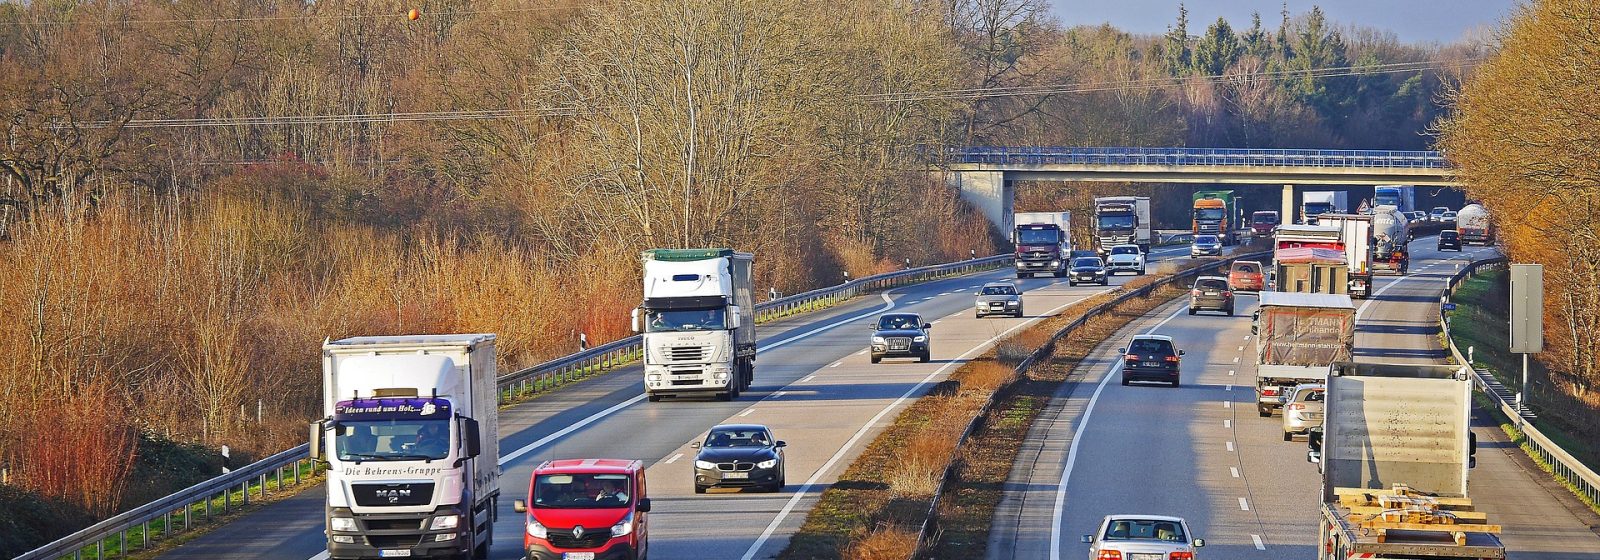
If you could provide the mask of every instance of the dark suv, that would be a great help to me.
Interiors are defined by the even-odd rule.
[[[1437,250],[1442,251],[1447,249],[1452,249],[1456,251],[1461,251],[1461,239],[1457,230],[1444,230],[1439,233],[1438,237]]]
[[[1196,279],[1191,291],[1191,299],[1188,310],[1189,315],[1193,315],[1202,310],[1215,311],[1221,311],[1232,317],[1234,310],[1234,294],[1229,285],[1228,279],[1215,276],[1204,276]]]
[[[931,358],[929,330],[932,324],[923,323],[919,315],[907,313],[882,314],[874,326],[870,346],[871,362],[876,364],[886,357],[916,357],[921,362],[928,362]]]
[[[1124,361],[1121,376],[1121,385],[1128,385],[1133,381],[1151,381],[1166,382],[1175,387],[1180,386],[1180,359],[1184,352],[1175,348],[1171,337],[1159,335],[1136,335],[1130,342],[1128,346],[1119,350],[1123,355]]]

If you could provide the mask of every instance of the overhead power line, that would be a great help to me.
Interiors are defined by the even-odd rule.
[[[337,14],[301,14],[265,16],[137,19],[79,20],[67,20],[3,21],[0,25],[15,26],[43,25],[60,26],[79,24],[159,25],[189,23],[247,23],[292,20],[298,21],[309,20],[407,19],[408,15],[406,10],[396,12]],[[451,10],[432,13],[423,12],[422,17],[445,15],[453,16],[522,13],[568,9],[563,6],[547,6],[543,7],[510,8],[475,10]]]

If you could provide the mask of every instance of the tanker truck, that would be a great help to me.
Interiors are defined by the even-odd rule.
[[[1376,272],[1383,271],[1402,275],[1407,273],[1409,261],[1408,245],[1409,241],[1408,218],[1395,206],[1382,205],[1375,208],[1372,216],[1373,254],[1372,271]]]
[[[1486,246],[1494,244],[1494,234],[1495,234],[1489,213],[1485,207],[1480,204],[1475,203],[1464,206],[1457,214],[1456,223],[1460,238],[1463,245],[1478,244]]]

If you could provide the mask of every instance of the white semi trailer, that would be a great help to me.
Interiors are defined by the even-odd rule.
[[[633,331],[643,333],[645,390],[651,402],[667,397],[709,395],[723,401],[735,398],[752,384],[756,351],[754,290],[751,270],[753,255],[719,248],[715,249],[656,249],[643,252],[643,303],[632,312]]]

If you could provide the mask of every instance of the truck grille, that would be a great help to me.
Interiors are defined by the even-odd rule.
[[[1031,252],[1023,253],[1021,258],[1025,260],[1048,260],[1050,257],[1050,253],[1046,252],[1034,251],[1036,252]]]
[[[566,549],[592,549],[600,547],[610,540],[610,527],[604,527],[590,528],[586,527],[582,537],[574,537],[572,528],[559,529],[551,527],[548,531],[548,541],[556,547]]]
[[[670,362],[699,363],[703,363],[706,359],[709,349],[705,346],[682,346],[678,347],[670,347],[665,349],[666,357]]]
[[[367,535],[366,539],[369,545],[375,548],[386,549],[407,548],[411,548],[419,545],[421,541],[421,535]]]
[[[910,342],[910,338],[904,337],[890,337],[886,339],[888,348],[892,350],[904,350],[909,349]]]
[[[364,520],[365,525],[368,530],[381,531],[408,530],[422,530],[422,524],[425,518],[398,519],[375,519],[369,518]]]

